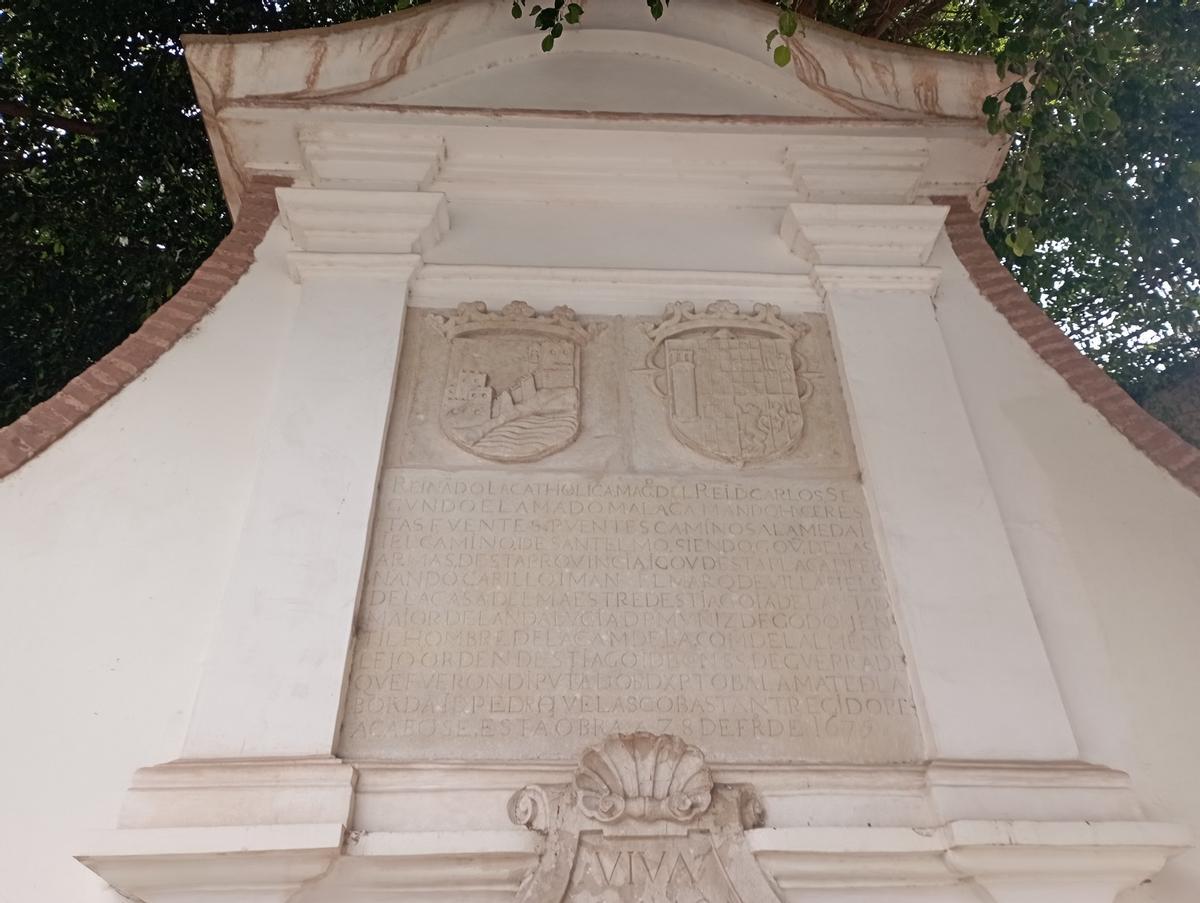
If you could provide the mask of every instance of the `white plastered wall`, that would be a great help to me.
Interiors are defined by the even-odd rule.
[[[70,860],[82,831],[113,828],[124,789],[136,768],[177,757],[257,463],[260,425],[299,291],[285,274],[286,235],[276,225],[259,251],[260,260],[198,329],[66,438],[0,485],[0,589],[8,644],[0,663],[0,695],[11,737],[0,753],[9,794],[1,813],[2,902],[115,901],[97,878]],[[1200,748],[1200,720],[1187,710],[1200,691],[1194,651],[1200,642],[1199,500],[1146,460],[1038,358],[975,290],[943,239],[931,262],[945,271],[936,306],[955,373],[1085,759],[1130,770],[1151,818],[1200,824],[1200,785],[1194,777],[1194,751]],[[1153,883],[1130,893],[1126,903],[1192,903],[1200,886],[1200,855],[1179,858]],[[695,228],[663,256],[660,267],[691,265],[706,243],[711,269],[737,270],[733,244],[716,229]],[[646,265],[583,239],[556,249],[544,264],[588,266]],[[447,258],[475,260],[481,251],[466,228],[442,249]],[[763,248],[760,266],[786,254],[774,244]],[[577,207],[561,213],[575,225],[590,212]],[[534,207],[526,224],[553,231]]]
[[[88,831],[112,829],[128,782],[137,767],[178,757],[260,449],[258,430],[298,294],[282,260],[289,237],[275,224],[259,249],[257,261],[207,318],[139,378],[46,452],[0,482],[0,628],[4,639],[0,665],[0,706],[5,730],[0,756],[3,791],[0,807],[0,903],[109,903],[121,898],[73,858]]]
[[[1196,765],[1200,749],[1200,553],[1200,500],[1137,450],[1045,364],[975,288],[943,237],[930,262],[943,268],[943,284],[935,303],[950,356],[1032,605],[1085,759],[1128,771],[1151,819],[1187,823],[1200,836],[1200,785]],[[1200,852],[1193,850],[1173,860],[1152,882],[1126,894],[1120,903],[1188,903],[1200,897]]]

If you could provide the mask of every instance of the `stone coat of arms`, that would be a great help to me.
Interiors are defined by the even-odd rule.
[[[678,302],[668,306],[664,319],[645,330],[652,342],[645,364],[654,377],[655,390],[667,400],[667,417],[672,434],[687,447],[712,459],[741,464],[768,461],[794,449],[801,439],[805,421],[802,403],[812,395],[812,386],[800,373],[802,364],[795,347],[807,328],[782,322],[778,306],[756,303],[751,314],[743,314],[735,303],[718,300],[697,315],[691,302]]]
[[[508,805],[511,820],[545,835],[539,863],[520,886],[515,903],[779,903],[781,897],[754,858],[745,840],[745,830],[762,826],[764,815],[761,800],[751,785],[715,783],[701,751],[678,737],[642,732],[612,735],[584,752],[570,785],[529,785],[515,794]]]
[[[431,316],[431,322],[450,341],[449,362],[439,421],[446,436],[462,449],[487,460],[508,463],[536,461],[567,446],[577,437],[580,426],[580,354],[590,334],[568,307],[558,307],[544,316],[523,302],[513,301],[498,312],[489,312],[484,302],[462,303],[452,317]]]

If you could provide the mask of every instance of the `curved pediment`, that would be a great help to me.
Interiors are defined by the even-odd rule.
[[[845,111],[783,70],[706,43],[649,32],[594,29],[573,34],[548,54],[525,36],[496,41],[474,52],[461,54],[367,88],[338,94],[336,100],[359,103],[386,103],[459,108],[564,110],[708,115],[845,116]]]
[[[675,4],[657,24],[639,0],[591,0],[580,26],[569,28],[550,54],[540,51],[541,36],[527,19],[513,21],[507,4],[481,0],[434,0],[432,4],[402,13],[336,27],[264,35],[192,36],[185,42],[203,111],[209,116],[242,99],[467,108],[675,114],[905,119],[935,117],[978,118],[981,99],[998,85],[989,60],[929,52],[865,39],[810,22],[792,41],[793,63],[782,70],[774,65],[763,40],[775,21],[774,7],[751,0],[689,0]]]

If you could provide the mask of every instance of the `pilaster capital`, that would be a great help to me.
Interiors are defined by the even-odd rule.
[[[372,254],[424,254],[439,242],[449,230],[449,217],[446,199],[443,193],[414,191],[393,191],[379,192],[340,189],[291,187],[276,189],[281,219],[299,250],[317,252]]]
[[[932,298],[940,286],[942,270],[935,267],[882,267],[860,266],[830,266],[822,265],[814,268],[811,276],[815,290],[828,302],[832,298],[844,295],[864,296],[905,294]]]
[[[921,267],[928,260],[950,208],[942,205],[797,203],[787,206],[781,225],[781,237],[792,252],[817,264],[826,265],[875,267]]]
[[[421,256],[416,254],[330,253],[324,252],[296,251],[290,253],[287,258],[289,273],[294,281],[300,283],[311,283],[324,278],[335,279],[339,281],[382,281],[407,285],[421,268],[423,264]]]
[[[446,155],[445,140],[439,135],[363,124],[352,126],[326,124],[302,127],[298,133],[302,166],[312,185],[321,188],[344,188],[360,190],[414,192],[428,189],[438,174]]]
[[[788,147],[785,157],[788,172],[805,202],[837,202],[855,204],[877,204],[882,201],[908,205],[914,198],[929,159],[929,143],[927,139],[852,135],[812,135]]]

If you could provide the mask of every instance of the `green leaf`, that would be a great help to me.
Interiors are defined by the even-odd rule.
[[[791,10],[785,10],[779,14],[779,32],[783,35],[789,37],[795,35],[799,22],[797,14]]]
[[[989,7],[985,5],[981,5],[979,11],[981,19],[993,34],[998,34],[1000,29],[1000,20],[998,14]]]
[[[1101,117],[1105,128],[1114,131],[1120,128],[1121,124],[1121,120],[1118,114],[1112,108],[1107,108],[1102,112]]]
[[[773,58],[776,65],[780,67],[785,67],[791,62],[791,52],[789,46],[782,44],[775,48]]]
[[[1034,251],[1035,244],[1034,235],[1029,227],[1021,227],[1016,230],[1012,247],[1014,253],[1018,256],[1027,256]]]
[[[778,29],[773,29],[767,34],[766,41],[766,45],[769,50],[771,46],[776,37],[779,35]]]
[[[512,15],[514,19],[520,19],[522,14],[521,8],[518,2],[513,2],[511,10]]]
[[[549,52],[553,48],[555,39],[552,34],[547,34],[541,43],[542,52]]]
[[[1000,109],[1000,103],[999,98],[993,95],[990,95],[984,99],[982,106],[982,112],[989,116],[993,116],[999,113]]]

